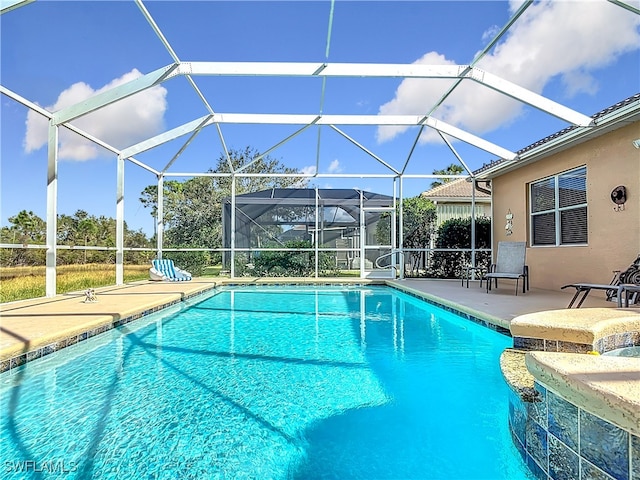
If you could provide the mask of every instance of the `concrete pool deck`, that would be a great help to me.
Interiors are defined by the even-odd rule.
[[[569,318],[576,325],[574,341],[589,335],[588,330],[599,329],[598,325],[609,324],[609,317],[618,317],[624,312],[625,328],[640,332],[640,309],[630,308],[620,310],[612,303],[595,293],[587,298],[581,309],[566,310],[573,293],[532,289],[526,293],[515,296],[513,286],[506,282],[489,293],[473,281],[469,288],[462,287],[459,280],[408,279],[388,282],[380,279],[338,278],[301,279],[283,278],[240,278],[231,280],[222,278],[196,278],[190,282],[155,282],[145,281],[96,289],[97,303],[84,303],[85,295],[79,292],[0,305],[0,371],[10,370],[28,361],[73,344],[132,320],[224,284],[340,283],[345,284],[391,284],[398,288],[457,309],[508,329],[515,318],[524,316],[528,323],[528,335],[549,335],[549,331],[561,332],[565,339],[572,340],[571,333],[562,326]],[[640,436],[640,360],[633,358],[618,358],[613,361],[594,355],[583,355],[577,361],[574,354],[557,354],[543,352],[529,355],[535,357],[527,363],[536,366],[536,377],[553,378],[556,383],[580,390],[585,406],[605,405],[608,412],[625,411],[623,428]],[[620,372],[624,372],[624,381],[611,381],[611,377],[621,379]],[[585,372],[593,372],[588,382],[584,382]],[[524,362],[525,355],[518,357]]]

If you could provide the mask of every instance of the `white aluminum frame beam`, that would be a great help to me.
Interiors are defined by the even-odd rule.
[[[440,133],[444,133],[448,135],[478,148],[506,160],[516,160],[518,157],[516,153],[512,152],[474,135],[458,128],[436,119],[429,117],[422,123],[432,128]]]
[[[376,155],[364,146],[339,129],[333,125],[329,125],[332,129],[348,140],[388,169],[395,173],[397,176],[401,173],[392,166]]]
[[[356,63],[285,62],[181,62],[174,75],[234,76],[275,76],[298,77],[354,77],[358,78],[367,77],[434,78],[458,78],[469,67],[465,65],[394,64]]]
[[[265,76],[354,77],[449,78],[453,79],[468,78],[517,100],[530,105],[575,125],[588,126],[592,125],[592,119],[504,79],[467,65],[454,65],[450,66],[413,64],[367,64],[345,63],[338,64],[318,63],[254,62],[182,62],[169,65],[143,76],[56,112],[53,119],[56,125],[62,124],[151,87],[177,75]]]
[[[593,125],[593,118],[575,111],[563,105],[546,98],[520,86],[490,73],[474,67],[470,71],[467,76],[473,80],[505,95],[537,108],[551,115],[575,125],[587,127]]]
[[[192,133],[190,137],[187,141],[172,158],[166,165],[162,170],[162,174],[166,172],[180,156],[198,135],[206,124],[206,120],[203,120],[196,128]]]
[[[95,95],[77,104],[61,109],[53,114],[53,118],[54,124],[59,125],[65,123],[115,102],[145,90],[161,83],[169,77],[172,72],[178,68],[178,64],[172,64],[149,73],[129,82],[122,84],[111,89]]]
[[[141,0],[136,0],[136,3],[143,15],[175,63],[180,63],[180,59],[169,42],[164,35],[159,27],[146,8]],[[190,84],[205,106],[212,115],[214,112],[207,100],[202,93],[193,80],[191,76],[187,75],[187,79]]]
[[[33,2],[34,0],[0,0],[0,14],[3,14]]]
[[[622,1],[618,0],[608,0],[609,2],[614,4],[638,15],[640,15],[640,9],[634,6]]]
[[[333,63],[247,62],[182,62],[178,68],[176,74],[193,75],[248,76],[286,76],[293,77],[300,76],[323,77],[378,77],[471,79],[492,89],[558,117],[574,125],[587,126],[591,125],[591,118],[508,81],[470,65],[387,64]]]
[[[46,224],[46,242],[47,248],[46,252],[45,295],[50,298],[56,296],[57,291],[57,287],[56,283],[57,279],[57,216],[58,212],[57,208],[58,188],[58,149],[59,127],[50,120],[48,130],[47,185]]]
[[[125,185],[125,164],[126,160],[122,155],[118,155],[117,159],[116,178],[116,285],[124,285],[124,225],[125,221],[124,217]]]
[[[528,0],[523,3],[505,25],[493,38],[485,47],[481,52],[479,52],[469,66],[471,68],[475,67],[480,60],[496,45],[499,40],[509,29],[515,22],[533,2],[533,0]],[[460,78],[446,91],[427,113],[426,116],[430,116],[436,111],[455,89],[459,86],[463,79]]]
[[[144,152],[194,131],[199,128],[203,128],[211,123],[211,115],[206,115],[192,121],[152,137],[132,146],[126,148],[121,151],[121,154],[126,158],[133,155]]]
[[[248,163],[238,168],[234,173],[239,173],[246,169],[260,160],[281,146],[289,141],[294,138],[308,128],[314,125],[315,121],[310,124],[305,125],[290,135],[262,153],[258,155]]]
[[[54,114],[5,87],[0,84],[0,93],[5,95],[47,118],[48,120],[52,119]],[[71,124],[65,124],[64,127],[81,136],[89,140],[99,146],[117,155],[121,154],[120,150],[112,146],[92,135]],[[132,154],[126,157],[129,161],[148,171],[157,175],[159,172],[132,157]]]
[[[470,176],[473,176],[473,172],[464,161],[446,137],[440,132],[438,132],[443,141],[445,142],[451,151],[455,156]]]
[[[220,113],[212,116],[207,120],[203,122],[208,116],[202,117],[122,150],[123,156],[132,155],[148,150],[200,128],[213,124],[268,124],[291,125],[352,125],[369,126],[389,125],[412,126],[427,126],[504,159],[516,159],[517,155],[510,151],[447,123],[430,117],[425,118],[418,115],[316,115],[294,114],[248,114]]]

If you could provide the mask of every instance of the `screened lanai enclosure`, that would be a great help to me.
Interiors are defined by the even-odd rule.
[[[265,264],[264,257],[272,250],[283,252],[286,260],[295,255],[299,263],[298,274],[315,273],[317,267],[319,275],[336,275],[345,270],[356,271],[362,276],[396,276],[399,263],[396,252],[396,212],[395,197],[354,189],[316,189],[291,188],[264,190],[225,199],[223,216],[224,258],[223,263],[233,274],[242,273],[274,274],[287,272],[278,262],[283,261],[283,256],[277,256],[274,262]]]
[[[621,1],[577,2],[354,2],[330,0],[314,2],[167,2],[137,0],[118,2],[41,2],[29,0],[2,0],[2,216],[14,219],[15,227],[3,227],[3,252],[38,252],[46,266],[46,296],[56,295],[57,267],[68,252],[106,252],[121,285],[128,253],[145,251],[149,259],[179,253],[217,261],[230,276],[296,274],[313,277],[344,274],[401,276],[418,252],[421,271],[433,257],[434,243],[407,240],[417,226],[409,225],[406,205],[436,182],[464,178],[477,188],[476,172],[491,164],[514,165],[528,153],[523,147],[564,128],[592,128],[591,114],[635,92],[636,85],[622,85],[625,75],[602,77],[602,95],[579,99],[558,87],[575,72],[586,83],[586,70],[611,60],[584,58],[585,46],[568,38],[560,55],[564,60],[583,55],[567,72],[552,69],[557,43],[550,30],[571,37],[577,18],[605,19],[602,29],[636,22],[638,7]],[[473,220],[469,244],[460,248],[469,264],[477,261]],[[257,150],[250,158],[232,154],[249,144]],[[70,226],[83,223],[82,234],[67,236]],[[588,31],[585,39],[617,37]],[[105,235],[96,234],[91,224],[103,222]],[[261,168],[276,157],[279,168]],[[614,46],[615,53],[633,50],[628,46]],[[471,188],[472,217],[475,188]],[[462,41],[461,32],[474,35]],[[619,57],[633,66],[634,59]]]

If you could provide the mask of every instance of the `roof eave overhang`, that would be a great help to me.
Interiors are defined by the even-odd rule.
[[[472,203],[472,197],[438,197],[424,196],[422,197],[434,202],[443,203]],[[475,196],[475,203],[490,203],[492,198],[483,196]]]
[[[575,146],[598,137],[612,131],[640,121],[640,100],[636,100],[623,107],[601,117],[597,119],[594,126],[584,127],[578,127],[569,131],[562,135],[520,154],[517,159],[504,161],[479,172],[474,172],[476,180],[489,180],[500,176]]]

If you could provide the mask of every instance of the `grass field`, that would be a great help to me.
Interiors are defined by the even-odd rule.
[[[8,302],[45,296],[45,266],[36,267],[14,267],[8,268],[0,267],[0,303]],[[70,265],[57,267],[57,293],[59,294],[91,288],[96,288],[115,284],[115,265],[89,264],[87,265]],[[149,279],[149,265],[124,265],[124,282]]]
[[[45,296],[45,266],[35,267],[0,267],[0,303],[43,297]],[[69,265],[57,267],[57,293],[60,294],[111,285],[115,285],[115,266],[111,264],[88,264],[86,265]],[[149,265],[124,265],[124,281],[128,282],[149,279]],[[204,269],[203,276],[228,276],[228,272],[223,272],[221,265],[209,266]],[[342,277],[354,277],[359,276],[359,271],[342,270],[338,275]]]

